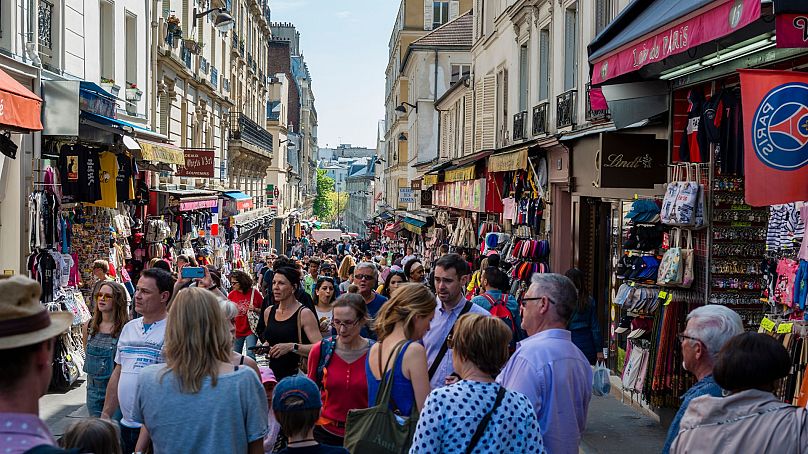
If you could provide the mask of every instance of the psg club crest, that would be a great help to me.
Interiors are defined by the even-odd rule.
[[[746,203],[753,206],[763,206],[808,200],[808,73],[791,71],[740,69],[740,73],[744,132],[744,174],[745,178],[744,197]]]
[[[808,84],[802,83],[787,83],[778,86],[769,91],[757,108],[755,112],[752,124],[752,139],[755,153],[762,162],[775,169],[787,171],[798,169],[808,164]]]

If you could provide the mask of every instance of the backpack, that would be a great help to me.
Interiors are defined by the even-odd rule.
[[[507,307],[508,293],[503,292],[500,300],[495,300],[489,293],[483,293],[483,296],[488,300],[491,305],[490,312],[493,316],[498,318],[504,322],[512,332],[512,337],[509,345],[509,349],[511,352],[515,351],[516,345],[517,342],[523,339],[521,332],[521,327],[517,326],[512,311]]]
[[[323,339],[320,346],[320,353],[316,370],[316,382],[321,391],[323,388],[323,384],[324,370],[329,363],[336,349],[336,335],[331,336]],[[374,340],[369,340],[369,347],[374,344]]]

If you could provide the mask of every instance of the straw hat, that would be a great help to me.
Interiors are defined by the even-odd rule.
[[[35,344],[54,337],[66,331],[72,323],[74,315],[68,312],[48,312],[39,302],[41,291],[39,283],[26,277],[17,275],[7,279],[0,280],[0,349],[10,349]]]

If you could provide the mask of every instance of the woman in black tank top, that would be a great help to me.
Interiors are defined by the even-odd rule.
[[[296,374],[301,364],[305,368],[308,354],[313,345],[322,339],[316,317],[312,311],[304,307],[295,299],[294,295],[300,281],[300,274],[298,270],[288,267],[282,267],[274,271],[272,290],[276,304],[268,308],[264,313],[266,327],[263,336],[269,347],[269,365],[278,380]]]

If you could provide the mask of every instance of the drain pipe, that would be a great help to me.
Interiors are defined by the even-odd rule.
[[[157,114],[157,84],[157,61],[159,26],[158,17],[162,17],[157,12],[158,4],[157,0],[152,0],[152,10],[147,11],[147,21],[151,17],[152,41],[151,46],[151,92],[149,98],[150,106],[149,106],[151,129],[156,132],[158,127]]]

